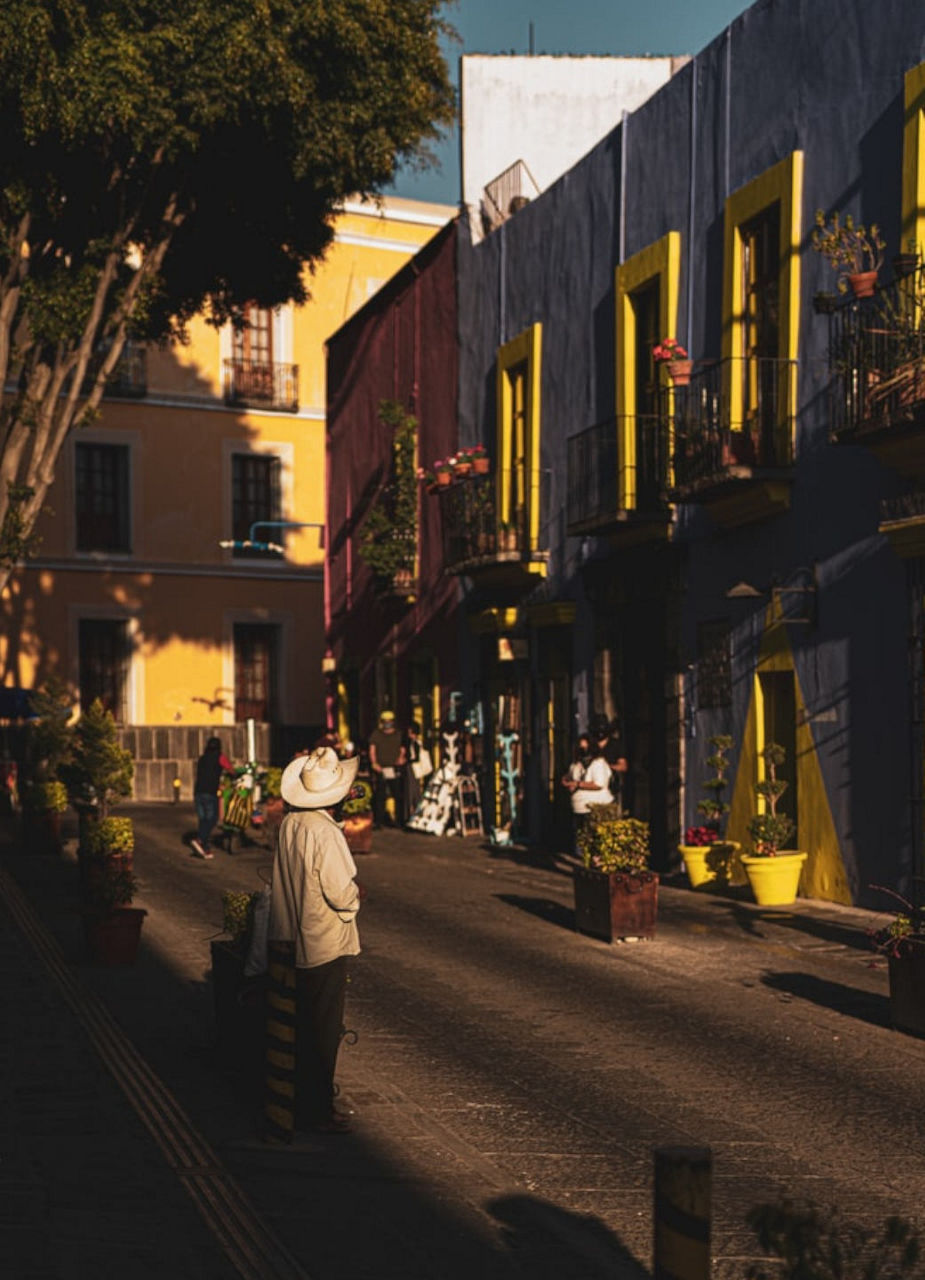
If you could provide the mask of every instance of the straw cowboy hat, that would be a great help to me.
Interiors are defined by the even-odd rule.
[[[282,798],[291,806],[302,809],[317,809],[334,805],[347,795],[355,779],[359,763],[357,756],[342,761],[331,747],[319,747],[305,756],[296,756],[283,771],[280,787]]]

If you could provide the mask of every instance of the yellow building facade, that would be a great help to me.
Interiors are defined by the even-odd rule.
[[[348,202],[337,220],[334,244],[309,280],[310,302],[269,312],[253,308],[242,334],[193,321],[186,346],[126,351],[95,425],[72,433],[60,459],[35,558],[14,574],[3,596],[0,665],[5,686],[32,689],[52,676],[64,678],[80,705],[101,695],[125,729],[167,730],[144,735],[145,753],[172,763],[195,755],[202,733],[254,719],[259,723],[306,733],[323,725],[325,457],[325,340],[456,213],[449,207],[391,198],[379,204]],[[267,551],[248,542],[276,544]]]

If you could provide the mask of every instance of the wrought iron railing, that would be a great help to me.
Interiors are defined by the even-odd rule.
[[[880,507],[880,521],[894,521],[920,519],[925,520],[925,492],[918,490],[881,500]]]
[[[124,344],[118,360],[113,371],[106,380],[102,395],[129,398],[143,398],[147,393],[147,353],[145,347],[128,339]],[[105,357],[111,347],[111,341],[105,338],[97,345],[82,385],[82,394],[89,394]]]
[[[293,412],[298,411],[298,365],[282,363],[229,359],[224,361],[224,396],[226,403],[234,406],[264,408]]]
[[[742,478],[744,473],[759,469],[784,469],[792,466],[795,411],[797,362],[763,357],[740,357],[706,363],[694,369],[689,386],[673,388],[673,460],[675,489],[681,492],[727,478]]]
[[[597,424],[568,439],[567,525],[573,529],[592,528],[616,517],[622,506],[619,475],[620,461],[618,441],[632,432],[635,440],[634,459],[627,467],[626,487],[634,496],[632,500],[633,509],[640,514],[651,514],[665,510],[667,501],[669,421],[666,413],[620,417]]]
[[[858,433],[925,424],[925,266],[878,289],[871,298],[853,299],[829,316],[830,417],[833,437],[844,440]]]
[[[444,564],[451,573],[458,566],[471,563],[522,559],[530,553],[526,505],[522,502],[505,523],[498,520],[498,481],[494,474],[469,476],[437,489],[441,510]],[[501,484],[510,483],[510,474],[504,473]]]

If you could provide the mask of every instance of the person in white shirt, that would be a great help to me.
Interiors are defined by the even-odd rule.
[[[561,781],[562,785],[570,794],[570,803],[572,818],[572,852],[577,851],[577,837],[587,812],[587,791],[579,786],[585,775],[586,770],[592,758],[591,743],[588,734],[580,734],[577,740],[574,757]]]
[[[347,958],[360,952],[356,918],[362,898],[352,855],[333,812],[348,794],[357,775],[358,757],[341,760],[334,749],[326,745],[292,760],[283,773],[280,788],[282,797],[291,808],[281,823],[273,868],[268,933],[268,981],[266,1134],[269,1140],[290,1141],[295,1127],[324,1132],[348,1132],[349,1120],[334,1108],[334,1073],[342,1030],[347,976]]]
[[[584,772],[584,776],[578,786],[584,794],[584,800],[587,806],[614,803],[614,796],[611,788],[612,770],[607,758],[607,750],[610,739],[609,728],[599,734],[595,734],[592,749],[592,757]]]

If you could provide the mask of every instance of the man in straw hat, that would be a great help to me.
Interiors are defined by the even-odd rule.
[[[281,775],[281,796],[291,809],[281,823],[273,869],[268,937],[268,974],[266,1136],[271,1140],[290,1141],[295,1127],[323,1132],[345,1132],[350,1122],[334,1108],[334,1072],[342,1032],[348,957],[360,953],[356,916],[361,902],[355,864],[333,811],[349,792],[357,775],[358,757],[342,760],[331,747],[321,747],[293,759]]]

